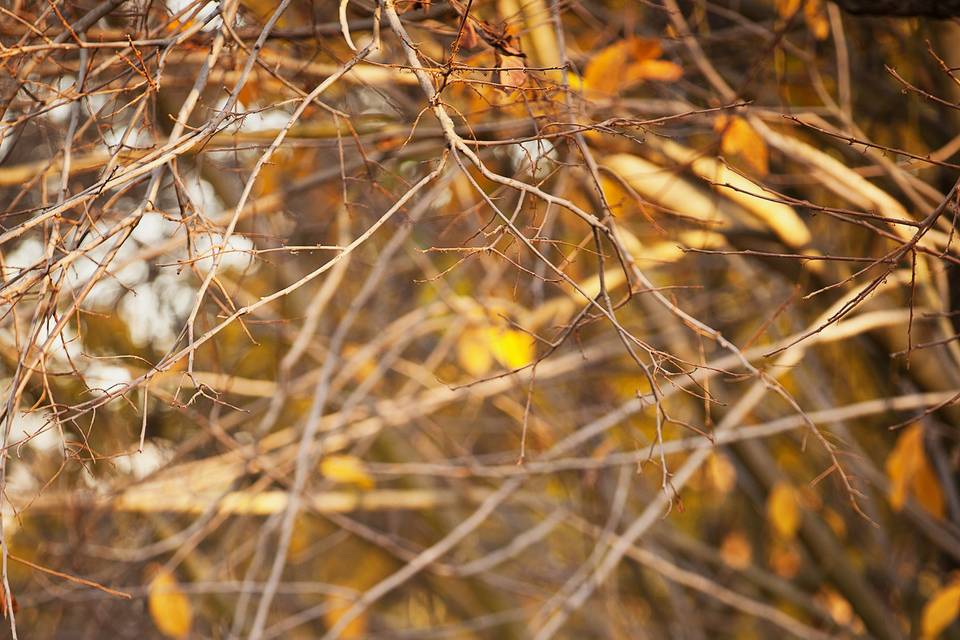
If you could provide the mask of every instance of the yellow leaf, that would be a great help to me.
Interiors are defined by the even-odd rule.
[[[724,154],[731,155],[737,155],[745,161],[761,176],[765,176],[769,171],[769,154],[767,146],[762,137],[751,127],[747,121],[739,117],[717,119],[717,124],[722,128],[721,148]]]
[[[809,30],[816,40],[825,40],[829,35],[830,31],[830,27],[822,0],[807,0],[804,5],[804,19]]]
[[[467,329],[460,336],[457,343],[457,353],[458,361],[463,369],[473,376],[483,376],[489,371],[493,364],[493,356],[488,346],[483,332],[476,329]]]
[[[157,628],[164,636],[172,638],[185,638],[189,635],[192,623],[192,608],[189,600],[177,583],[175,576],[168,570],[157,564],[148,569],[153,575],[148,587],[148,608],[152,619]]]
[[[752,548],[747,538],[742,532],[734,531],[727,535],[723,540],[721,544],[720,554],[722,559],[727,565],[737,569],[744,569],[750,566],[752,561]]]
[[[720,454],[714,453],[708,458],[706,468],[708,477],[713,487],[721,494],[727,494],[735,487],[737,478],[736,471],[732,463],[724,456]]]
[[[572,71],[567,71],[567,79],[569,90],[576,92],[580,92],[584,90],[585,86],[584,78]]]
[[[923,443],[923,428],[919,423],[910,426],[902,432],[886,461],[885,467],[890,483],[890,494],[889,498],[892,508],[896,511],[902,510],[908,495],[912,494],[925,509],[933,515],[942,519],[944,514],[944,500],[941,487],[926,456]]]
[[[661,46],[659,40],[633,37],[621,40],[603,49],[588,62],[584,74],[584,85],[593,90],[608,94],[616,94],[632,85],[647,79],[677,79],[682,71],[677,66],[665,61],[655,61],[661,53]],[[646,64],[654,61],[660,64]]]
[[[922,636],[926,639],[936,638],[940,633],[954,622],[960,614],[960,581],[954,581],[953,583],[939,590],[925,605],[922,614]]]
[[[785,539],[792,539],[800,524],[801,515],[797,493],[790,485],[784,482],[779,482],[773,487],[768,498],[767,507],[768,518],[779,536]]]
[[[369,490],[374,488],[375,484],[374,480],[365,469],[362,462],[354,456],[346,455],[332,455],[323,459],[320,464],[321,473],[329,479],[341,484],[351,484],[363,490]]]
[[[488,345],[493,356],[504,366],[511,369],[518,369],[533,363],[535,356],[535,345],[532,337],[524,332],[512,329],[489,328],[487,333]]]

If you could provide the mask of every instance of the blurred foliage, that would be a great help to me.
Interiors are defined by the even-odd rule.
[[[0,4],[0,303],[0,364],[3,390],[3,616],[20,637],[109,638],[960,638],[960,362],[956,219],[960,212],[960,21],[855,16],[824,0],[581,0],[219,0],[7,0]]]

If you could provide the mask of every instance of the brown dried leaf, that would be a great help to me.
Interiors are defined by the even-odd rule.
[[[465,21],[459,40],[459,47],[463,49],[474,49],[480,45],[480,39],[470,20],[469,19]]]
[[[524,69],[524,63],[522,59],[515,57],[505,56],[502,61],[499,77],[499,84],[510,90],[522,87],[526,81],[526,72]]]

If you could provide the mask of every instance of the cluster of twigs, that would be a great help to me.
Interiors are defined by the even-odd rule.
[[[770,635],[904,637],[960,555],[956,412],[960,383],[955,305],[960,76],[942,43],[958,36],[958,25],[852,18],[824,3],[640,3],[501,0],[256,1],[53,1],[0,6],[0,227],[2,404],[3,608],[13,634],[134,637],[163,624],[164,607],[149,600],[144,568],[160,563],[193,605],[188,623],[201,637],[638,637]],[[905,425],[921,425],[925,486],[884,464]],[[898,481],[911,491],[891,509],[887,498]]]

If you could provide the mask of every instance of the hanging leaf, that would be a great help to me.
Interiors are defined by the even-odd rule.
[[[459,43],[459,48],[469,50],[477,48],[480,44],[480,39],[471,21],[468,19],[463,24],[463,30],[460,36]]]
[[[490,351],[496,360],[509,369],[518,369],[533,363],[535,356],[535,345],[532,337],[526,333],[512,329],[490,328],[487,333],[487,338]]]
[[[767,146],[763,139],[750,125],[745,119],[738,117],[729,118],[722,116],[715,121],[715,128],[722,131],[721,146],[724,155],[735,155],[741,158],[755,171],[761,176],[765,176],[769,171],[769,154]]]
[[[361,460],[355,456],[345,455],[332,455],[323,459],[320,464],[321,473],[329,479],[337,483],[353,485],[362,490],[372,490],[375,486],[375,482],[371,475],[367,472]]]
[[[944,503],[943,492],[925,453],[923,441],[923,428],[918,422],[905,429],[899,437],[893,450],[887,458],[885,466],[890,483],[890,504],[895,511],[901,511],[909,494],[913,495],[926,510],[936,517],[942,519],[944,515]]]
[[[152,619],[158,630],[165,636],[171,638],[186,638],[189,634],[191,629],[193,616],[191,603],[180,587],[173,573],[159,565],[153,565],[147,570],[154,575],[148,586],[148,608]]]
[[[936,592],[925,605],[922,614],[922,635],[924,639],[931,639],[936,637],[956,620],[960,614],[960,580],[957,580]]]
[[[750,566],[752,562],[752,549],[749,541],[745,535],[739,531],[734,531],[727,535],[723,540],[721,544],[720,553],[723,562],[729,566],[738,569],[744,569]]]
[[[493,364],[493,356],[486,340],[486,335],[484,331],[477,329],[466,329],[460,336],[457,343],[457,352],[458,362],[465,371],[474,376],[483,376],[490,370]]]
[[[801,515],[797,491],[785,482],[778,482],[771,491],[767,503],[767,512],[768,518],[779,536],[784,539],[793,539],[800,524]]]
[[[737,478],[735,466],[724,456],[714,452],[707,460],[706,469],[707,477],[715,490],[724,495],[730,492],[735,487]]]

